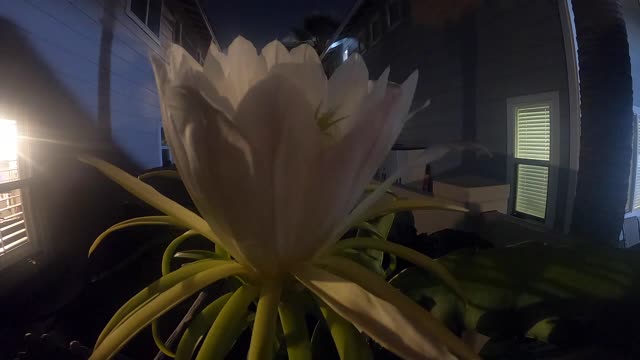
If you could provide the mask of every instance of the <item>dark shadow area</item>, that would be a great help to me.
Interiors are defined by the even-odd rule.
[[[86,301],[76,302],[71,316],[68,307],[86,287],[93,274],[103,272],[124,258],[145,252],[145,248],[116,241],[102,249],[89,261],[87,254],[89,246],[98,234],[116,221],[137,213],[149,213],[118,186],[93,169],[77,160],[78,155],[87,153],[108,160],[129,171],[136,172],[135,166],[109,139],[108,133],[83,109],[21,32],[17,26],[4,18],[0,18],[0,104],[3,116],[16,120],[19,128],[24,129],[25,156],[31,173],[23,189],[29,196],[25,206],[32,215],[29,237],[37,250],[29,256],[2,270],[0,281],[0,344],[3,354],[10,354],[12,349],[23,348],[22,335],[27,332],[43,333],[55,328],[67,329],[61,332],[61,341],[67,345],[73,337],[82,335],[82,341],[89,346],[112,312],[118,298],[107,291],[83,294]],[[130,296],[133,288],[139,289],[139,276],[146,281],[151,278],[144,265],[139,263],[126,274],[130,281],[108,285],[104,289],[120,289]],[[124,238],[145,238],[147,234],[129,233]],[[109,112],[101,112],[101,118],[110,118]],[[67,311],[57,312],[66,305]]]

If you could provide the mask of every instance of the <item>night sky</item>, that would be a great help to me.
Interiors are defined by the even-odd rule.
[[[204,0],[210,23],[221,47],[226,48],[236,35],[241,35],[254,43],[258,49],[270,41],[287,35],[292,27],[301,27],[304,16],[314,14],[329,15],[340,21],[344,18],[355,0]]]

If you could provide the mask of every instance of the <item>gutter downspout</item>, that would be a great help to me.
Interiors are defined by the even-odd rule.
[[[321,53],[320,57],[321,61],[327,53],[331,44],[335,42],[358,9],[362,6],[363,0],[356,0],[356,1],[345,18],[342,21],[340,25],[331,38],[328,44],[323,52]]]
[[[220,47],[216,37],[215,36],[213,31],[208,20],[208,18],[204,12],[203,9],[200,4],[199,0],[194,0],[195,3],[206,26],[211,37],[211,42],[215,44],[220,51]]]

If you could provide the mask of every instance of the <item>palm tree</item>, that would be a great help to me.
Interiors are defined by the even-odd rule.
[[[571,233],[578,238],[601,244],[611,244],[616,242],[622,226],[628,193],[629,174],[631,161],[633,112],[632,84],[627,33],[620,0],[573,0],[578,51],[581,111],[580,162]]]

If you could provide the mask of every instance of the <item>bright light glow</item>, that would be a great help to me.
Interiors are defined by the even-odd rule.
[[[340,40],[334,42],[328,47],[327,51],[334,49],[336,47],[340,46],[344,41],[344,39],[340,39]]]
[[[343,53],[342,60],[345,61],[347,60],[349,55],[348,50],[349,49],[345,49]]]
[[[1,119],[0,117],[0,161],[15,161],[17,153],[17,135],[16,120]]]

